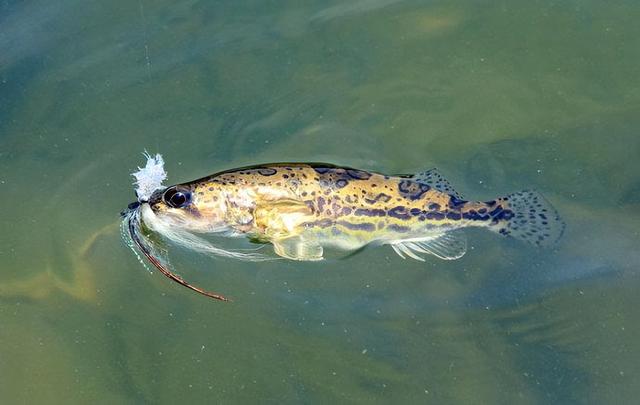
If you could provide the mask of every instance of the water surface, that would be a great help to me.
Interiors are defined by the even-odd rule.
[[[180,401],[299,403],[633,403],[640,395],[640,298],[640,234],[640,113],[640,27],[635,20],[640,8],[636,2],[460,2],[379,0],[329,1],[19,1],[0,1],[0,188],[3,200],[0,222],[0,401],[6,403],[173,403]],[[171,182],[182,182],[231,167],[270,161],[326,161],[389,173],[409,173],[437,166],[466,197],[483,200],[526,188],[536,188],[558,207],[568,227],[557,247],[541,250],[479,230],[468,231],[471,248],[464,258],[450,263],[433,258],[424,263],[402,260],[388,248],[368,249],[346,259],[312,263],[279,261],[257,264],[213,259],[174,252],[174,259],[185,278],[234,298],[232,305],[210,301],[145,270],[120,239],[117,214],[134,198],[130,172],[143,163],[142,150],[164,154]]]

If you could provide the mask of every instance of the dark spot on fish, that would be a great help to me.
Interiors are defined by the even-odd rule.
[[[389,224],[387,227],[388,230],[401,233],[405,233],[411,230],[411,228],[407,226],[394,224]]]
[[[386,214],[385,210],[381,209],[370,209],[360,208],[355,210],[354,215],[359,216],[385,216]]]
[[[410,211],[411,215],[416,216],[422,213],[422,210],[418,208],[412,208]]]
[[[434,220],[441,220],[445,219],[445,214],[444,212],[434,211],[430,211],[425,214],[425,218],[427,219]]]
[[[203,217],[202,216],[202,215],[196,207],[192,204],[184,208],[184,210],[188,211],[190,214],[197,218]]]
[[[391,218],[392,217],[405,220],[410,218],[411,216],[407,210],[408,209],[404,206],[397,206],[387,211],[387,216],[388,214]]]
[[[478,220],[482,221],[491,219],[492,218],[488,215],[482,215],[477,212],[474,210],[469,210],[471,211],[463,212],[462,214],[462,218],[470,220]]]
[[[351,230],[359,230],[366,231],[370,232],[375,230],[375,225],[372,223],[364,222],[366,223],[353,223],[346,221],[338,221],[337,224]]]
[[[312,200],[308,200],[304,201],[305,204],[311,211],[313,214],[315,211],[314,204]]]
[[[416,200],[422,197],[423,194],[430,190],[430,186],[425,184],[419,183],[409,180],[402,180],[398,185],[398,190],[401,195],[405,198],[412,200]]]
[[[258,171],[258,173],[263,176],[271,176],[277,173],[277,170],[276,170],[272,168],[260,168],[256,170]]]
[[[439,210],[440,208],[440,204],[436,203],[431,203],[430,205],[429,203],[428,209],[431,210]]]
[[[365,198],[364,201],[370,204],[374,204],[378,202],[379,201],[381,201],[385,203],[389,201],[392,197],[384,193],[379,193],[373,198]]]
[[[454,208],[458,208],[464,205],[468,201],[462,200],[452,195],[450,197],[449,203],[449,207]]]
[[[313,167],[314,170],[319,174],[324,174],[330,171],[333,168],[327,167]]]
[[[316,227],[325,228],[332,226],[334,223],[334,221],[326,218],[318,221],[309,222],[305,222],[301,225],[306,228]]]
[[[462,216],[460,212],[455,212],[451,211],[446,214],[447,219],[454,220],[459,220],[463,217]]]
[[[345,187],[348,183],[348,181],[344,179],[339,179],[336,181],[336,185],[338,188],[342,188]]]
[[[306,197],[308,193],[305,191],[303,191],[301,195],[304,197]]]
[[[322,211],[325,204],[325,199],[322,197],[318,197],[317,201],[318,211]]]
[[[289,177],[289,175],[287,174],[283,174],[283,176],[281,176],[285,179],[288,179]]]
[[[349,176],[355,179],[364,180],[368,179],[371,177],[371,173],[365,171],[354,169],[347,169],[346,172]]]
[[[214,191],[214,187],[210,187],[209,186],[208,191]]]
[[[342,215],[350,215],[352,211],[351,208],[347,207],[344,207],[342,210]]]
[[[515,216],[515,215],[513,212],[513,211],[507,209],[503,211],[500,217],[505,220],[509,220]]]
[[[358,198],[354,196],[348,195],[345,197],[345,201],[347,201],[349,203],[354,203],[358,202]]]

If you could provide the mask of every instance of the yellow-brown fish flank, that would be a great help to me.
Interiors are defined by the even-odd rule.
[[[230,170],[177,186],[191,191],[193,202],[179,214],[194,221],[193,230],[206,231],[207,226],[217,229],[223,226],[238,234],[248,234],[254,239],[273,243],[277,254],[301,260],[316,260],[322,257],[321,246],[330,245],[349,250],[374,242],[395,246],[403,252],[423,251],[445,258],[455,258],[464,253],[463,238],[458,238],[455,252],[446,251],[453,237],[443,238],[446,233],[466,226],[482,226],[502,234],[514,236],[536,244],[558,237],[561,232],[561,222],[552,207],[538,194],[516,194],[485,202],[467,201],[461,198],[444,178],[435,169],[414,175],[390,176],[361,170],[318,163],[287,163],[263,165]],[[431,239],[441,244],[437,253],[432,253]],[[513,212],[513,197],[519,212]],[[161,212],[163,207],[153,206],[154,211]]]
[[[322,260],[326,246],[352,252],[368,244],[390,246],[399,256],[424,261],[424,254],[448,260],[460,258],[466,253],[466,238],[457,229],[471,226],[484,227],[494,232],[539,245],[555,242],[561,235],[565,226],[551,204],[535,191],[521,191],[486,202],[465,200],[438,171],[433,169],[412,175],[390,176],[367,171],[318,163],[289,163],[260,165],[225,171],[190,182],[165,188],[148,186],[164,179],[161,156],[148,157],[147,166],[134,174],[138,183],[138,201],[123,213],[132,243],[165,275],[185,286],[213,298],[225,298],[190,284],[171,271],[169,262],[164,257],[165,250],[146,238],[142,233],[143,225],[148,229],[179,245],[202,253],[244,260],[263,261],[266,256],[259,252],[225,249],[196,234],[216,234],[222,236],[248,236],[251,241],[272,244],[275,255],[294,260]]]

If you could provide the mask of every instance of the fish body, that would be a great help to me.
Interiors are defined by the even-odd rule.
[[[468,227],[482,227],[538,245],[548,244],[558,239],[564,227],[556,211],[541,195],[534,191],[523,191],[489,201],[469,201],[462,198],[436,168],[413,175],[389,175],[320,163],[280,163],[260,165],[224,171],[193,181],[157,190],[145,201],[141,202],[141,218],[148,226],[171,239],[168,234],[179,231],[183,234],[218,233],[229,236],[247,236],[253,241],[272,244],[277,255],[294,260],[321,260],[326,246],[352,252],[367,245],[390,245],[400,256],[423,260],[423,254],[431,254],[444,259],[457,259],[466,252],[466,241],[458,229]]]

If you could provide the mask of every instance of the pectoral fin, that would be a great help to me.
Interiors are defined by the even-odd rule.
[[[282,200],[262,202],[254,210],[255,223],[258,229],[267,237],[272,240],[286,239],[289,235],[297,233],[299,225],[307,218],[313,214],[312,209],[303,202],[295,200]]]
[[[323,248],[317,241],[310,239],[306,239],[301,236],[292,237],[275,241],[272,241],[275,253],[280,256],[289,259],[303,261],[315,261],[323,259]]]

